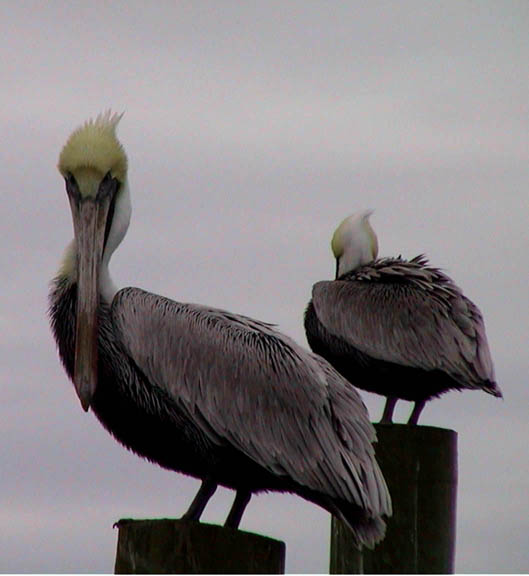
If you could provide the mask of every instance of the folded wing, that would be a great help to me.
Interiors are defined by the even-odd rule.
[[[318,319],[328,332],[342,339],[362,352],[374,358],[406,366],[411,366],[429,370],[442,370],[463,383],[467,387],[479,387],[483,381],[494,381],[493,366],[488,346],[482,317],[479,309],[454,286],[433,288],[425,283],[385,282],[358,280],[319,281],[313,288],[312,301]]]
[[[165,391],[213,442],[230,444],[276,475],[289,477],[302,486],[358,505],[374,516],[390,512],[391,504],[383,478],[374,459],[372,444],[375,434],[364,405],[355,390],[322,359],[306,351],[267,324],[219,310],[191,304],[182,304],[133,288],[127,288],[117,294],[112,305],[112,317],[115,330],[126,352],[152,383]]]

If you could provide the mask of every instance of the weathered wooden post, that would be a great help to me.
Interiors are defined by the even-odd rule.
[[[283,574],[285,563],[285,543],[251,533],[209,524],[169,519],[136,520],[124,519],[115,524],[119,530],[115,569],[115,574],[181,574],[185,573],[190,574]]]
[[[378,439],[376,447],[377,459],[386,479],[393,501],[393,517],[388,520],[386,538],[372,551],[365,549],[359,552],[352,544],[348,529],[339,521],[332,519],[330,573],[397,574],[401,573],[418,574],[454,573],[456,514],[457,474],[457,435],[454,431],[440,428],[394,424],[376,424]]]

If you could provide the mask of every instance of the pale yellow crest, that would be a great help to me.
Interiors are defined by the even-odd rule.
[[[58,168],[62,175],[92,172],[101,179],[109,172],[122,183],[125,181],[127,172],[127,158],[124,150],[116,135],[116,127],[123,114],[112,114],[110,110],[97,116],[95,120],[91,119],[77,129],[71,134],[63,148],[59,157]]]
[[[343,233],[344,228],[348,222],[350,218],[345,218],[336,229],[332,237],[331,244],[331,248],[334,256],[338,259],[342,255],[344,250]]]
[[[367,210],[353,214],[343,220],[334,233],[331,243],[331,247],[334,255],[338,262],[338,270],[340,275],[370,262],[376,258],[378,254],[378,241],[375,233],[369,222],[369,218],[373,212],[372,210]]]

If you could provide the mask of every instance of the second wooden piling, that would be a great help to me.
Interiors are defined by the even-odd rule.
[[[333,517],[331,532],[331,573],[395,574],[400,573],[419,574],[454,573],[457,481],[457,435],[454,431],[440,428],[394,424],[376,424],[378,439],[376,447],[376,456],[389,488],[393,503],[393,516],[387,522],[386,538],[372,551],[364,549],[360,552],[353,546],[348,529]]]

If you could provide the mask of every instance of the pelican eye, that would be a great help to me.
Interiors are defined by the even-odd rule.
[[[75,186],[77,184],[75,178],[72,173],[68,171],[64,176],[65,181],[67,185],[71,186]]]
[[[111,171],[108,171],[100,182],[97,197],[100,198],[109,194],[114,195],[119,188],[119,181],[111,175]]]
[[[79,201],[80,197],[80,194],[77,182],[73,174],[69,171],[64,174],[64,176],[67,194],[71,197]]]

